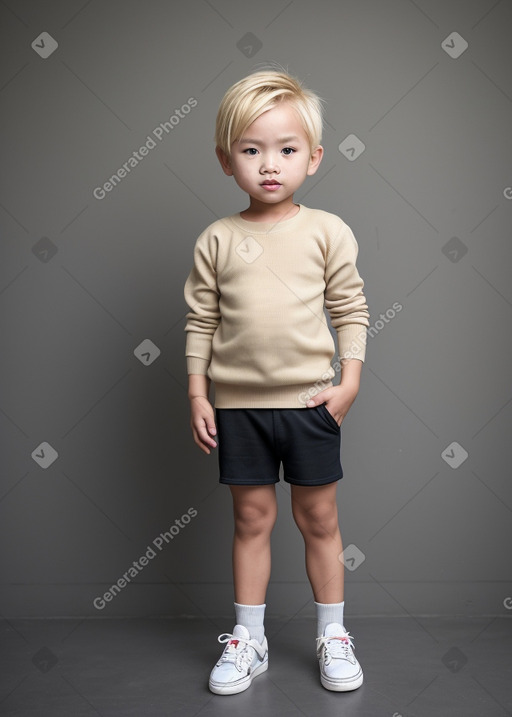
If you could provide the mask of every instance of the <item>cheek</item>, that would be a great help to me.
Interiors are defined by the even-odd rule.
[[[233,166],[234,170],[240,174],[244,173],[247,167],[247,163],[242,161],[237,161],[233,163]]]
[[[254,164],[245,164],[239,168],[239,176],[242,178],[249,178],[253,176],[257,171]]]

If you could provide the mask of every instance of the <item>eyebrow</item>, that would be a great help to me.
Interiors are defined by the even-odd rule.
[[[288,136],[275,139],[277,143],[280,143],[292,141],[298,141],[299,139],[300,138],[294,135],[290,135],[292,136]],[[259,144],[263,144],[258,140],[249,138],[245,138],[238,141],[241,143]]]

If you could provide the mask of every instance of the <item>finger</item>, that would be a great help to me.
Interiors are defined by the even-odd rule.
[[[215,423],[213,416],[208,413],[191,418],[191,422],[192,426],[196,428],[198,431],[204,428],[207,430],[210,435],[215,435],[217,431]]]
[[[314,398],[309,399],[306,404],[309,407],[313,407],[319,405],[320,405],[328,400],[328,395],[324,395],[324,391],[315,395]]]
[[[209,422],[207,422],[206,427],[210,435],[215,435],[217,431],[216,432],[216,427],[214,421],[212,420]]]
[[[193,431],[193,435],[194,441],[199,448],[205,453],[209,455],[211,451],[210,450],[204,443],[200,437],[195,429]]]
[[[205,446],[198,440],[197,439],[196,443],[202,451],[203,452],[208,455],[210,455],[211,452],[210,449]]]
[[[209,434],[204,424],[195,427],[198,435],[200,439],[204,444],[209,446],[216,447],[217,444]]]

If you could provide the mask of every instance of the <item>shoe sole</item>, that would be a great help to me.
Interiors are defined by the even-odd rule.
[[[340,682],[336,681],[332,681],[328,678],[321,674],[321,683],[323,687],[331,691],[351,691],[356,689],[360,687],[363,683],[363,675],[362,670],[355,678],[349,681]]]
[[[229,684],[215,683],[209,680],[209,690],[216,694],[225,695],[237,694],[244,691],[249,688],[254,678],[268,669],[268,657],[263,663],[256,668],[245,678],[241,681],[234,684]]]

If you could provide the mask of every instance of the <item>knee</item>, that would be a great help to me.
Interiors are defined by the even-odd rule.
[[[336,504],[325,502],[320,502],[306,508],[294,504],[293,511],[294,519],[301,533],[306,534],[309,536],[319,538],[332,537],[333,533],[338,530],[338,516]]]
[[[264,506],[251,503],[246,503],[234,508],[235,529],[239,535],[255,537],[254,536],[269,534],[275,524],[277,512],[274,506]]]

